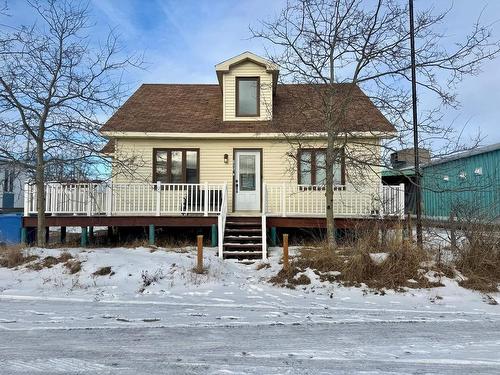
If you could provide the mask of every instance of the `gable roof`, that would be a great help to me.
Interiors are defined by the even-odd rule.
[[[249,51],[244,52],[220,63],[215,66],[217,76],[219,83],[222,88],[222,78],[223,74],[229,72],[231,68],[248,61],[252,62],[265,68],[267,72],[273,74],[273,91],[276,87],[277,79],[279,72],[278,66],[270,61],[259,56]]]
[[[321,102],[321,92],[329,86],[323,85],[295,84],[278,84],[273,101],[273,121],[222,121],[222,92],[219,85],[213,84],[143,84],[106,123],[101,129],[102,132],[220,133],[266,133],[283,132],[287,133],[316,132],[325,132]],[[348,90],[352,89],[345,117],[344,131],[349,132],[371,131],[376,132],[395,132],[394,128],[359,87],[347,84],[336,84],[334,97],[340,102],[347,94]]]

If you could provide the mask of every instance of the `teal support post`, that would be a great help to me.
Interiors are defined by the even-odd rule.
[[[217,247],[218,245],[218,229],[216,224],[212,224],[211,229],[211,246],[213,247]]]
[[[28,232],[27,228],[23,227],[22,229],[21,227],[21,242],[23,245],[27,245],[28,243]]]
[[[150,246],[154,246],[155,244],[155,226],[154,224],[150,224],[149,227],[149,244]]]
[[[66,242],[66,233],[67,235],[66,227],[61,227],[60,230],[60,240],[61,244],[65,244]]]
[[[92,244],[94,241],[94,228],[93,226],[89,226],[89,240]]]
[[[277,234],[277,230],[276,227],[271,227],[271,245],[273,246],[277,246],[278,240]]]
[[[87,227],[81,227],[81,241],[80,243],[82,247],[86,247],[88,244],[88,232]]]

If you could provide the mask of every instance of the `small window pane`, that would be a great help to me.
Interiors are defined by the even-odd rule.
[[[172,151],[171,154],[171,178],[170,182],[175,183],[181,183],[183,182],[182,169],[182,151]]]
[[[325,185],[326,181],[326,156],[325,152],[316,152],[316,185]]]
[[[256,180],[255,169],[256,171],[255,164],[256,160],[255,155],[240,155],[239,160],[240,187],[240,191],[256,191]]]
[[[240,79],[238,82],[238,116],[257,116],[258,112],[258,106],[257,99],[258,95],[257,79],[247,80]]]
[[[157,152],[156,153],[156,180],[158,180],[153,182],[155,182],[159,181],[163,183],[164,183],[168,182],[167,175],[168,152],[164,151],[159,151]]]
[[[198,175],[197,156],[197,152],[195,151],[186,151],[186,182],[189,183],[198,183]]]
[[[342,185],[342,168],[341,163],[337,162],[333,164],[333,179],[334,185]]]
[[[301,157],[299,165],[300,165],[300,183],[304,185],[310,185],[311,183],[311,152],[309,151],[305,151],[300,153]]]

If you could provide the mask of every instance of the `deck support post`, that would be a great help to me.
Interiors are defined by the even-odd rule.
[[[94,228],[93,226],[89,226],[89,242],[92,243],[93,243],[95,238],[94,233]]]
[[[60,242],[61,244],[65,244],[66,242],[66,236],[67,234],[66,227],[60,227]]]
[[[216,224],[212,224],[211,229],[211,246],[213,247],[217,247],[218,245],[218,229]]]
[[[110,244],[111,244],[112,240],[114,237],[114,231],[112,226],[108,226],[107,231],[107,243]]]
[[[21,230],[21,244],[23,245],[27,245],[28,243],[28,231],[26,227],[22,227]]]
[[[50,240],[50,227],[46,227],[45,230],[45,244],[48,245]]]
[[[155,226],[154,224],[150,224],[149,227],[149,244],[150,246],[154,246],[155,244]]]
[[[88,233],[86,225],[85,227],[81,227],[81,239],[80,244],[82,247],[86,247],[88,244]]]
[[[270,231],[271,243],[272,246],[277,246],[278,241],[277,232],[277,228],[275,227],[271,227]]]

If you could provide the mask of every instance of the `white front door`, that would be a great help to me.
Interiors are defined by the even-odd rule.
[[[261,155],[260,151],[247,150],[240,150],[235,152],[234,169],[235,210],[260,210],[261,174],[260,168],[261,164]]]

